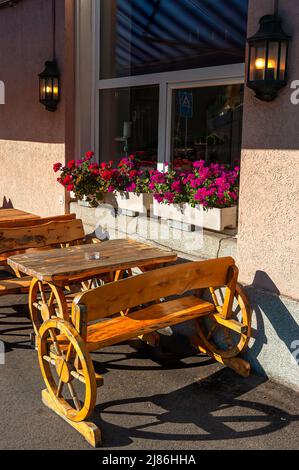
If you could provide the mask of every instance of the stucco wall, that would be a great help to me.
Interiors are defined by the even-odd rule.
[[[56,112],[50,113],[39,103],[38,90],[38,73],[43,70],[45,61],[52,59],[52,2],[47,0],[24,0],[12,8],[0,9],[0,80],[4,81],[6,90],[5,105],[0,105],[0,207],[4,199],[10,200],[14,207],[44,215],[64,213],[65,205],[59,203],[59,196],[64,197],[64,190],[56,182],[52,169],[53,161],[65,161],[65,130],[66,96],[64,87],[65,69],[65,0],[56,0],[56,41],[57,59],[62,76],[62,99]]]
[[[298,126],[299,107],[291,104],[290,97],[291,93],[290,84],[293,80],[299,79],[299,63],[298,59],[299,37],[299,11],[298,4],[292,0],[281,0],[280,5],[280,14],[283,19],[286,32],[292,35],[289,65],[289,84],[272,103],[265,103],[256,99],[251,91],[247,89],[245,96],[241,177],[240,215],[237,252],[242,282],[299,299],[299,256],[298,252],[299,240],[299,138]],[[248,35],[252,34],[256,31],[260,17],[273,12],[273,0],[250,0]]]

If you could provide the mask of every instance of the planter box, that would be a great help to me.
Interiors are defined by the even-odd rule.
[[[166,220],[176,221],[181,224],[185,224],[197,226],[218,231],[222,231],[226,228],[236,228],[237,224],[237,206],[222,209],[216,208],[212,208],[207,211],[203,210],[202,206],[197,205],[194,209],[188,204],[174,205],[176,204],[167,205],[161,204],[154,200],[153,207],[153,214]]]
[[[116,197],[114,193],[103,193],[103,198],[98,202],[98,206],[105,205],[109,205],[113,207],[113,208],[117,208],[117,204]],[[92,206],[87,200],[87,196],[84,196],[82,200],[78,200],[78,205],[86,207],[94,207],[96,206]]]
[[[139,213],[143,213],[147,214],[150,210],[151,206],[153,203],[153,195],[148,193],[135,194],[131,192],[117,192],[115,196],[118,208],[123,212],[124,212],[128,215],[138,215]]]

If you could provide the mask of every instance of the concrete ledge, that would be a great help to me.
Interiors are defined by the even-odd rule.
[[[167,221],[159,220],[157,218],[140,215],[136,217],[130,217],[122,213],[118,214],[111,206],[103,205],[97,208],[92,208],[80,206],[76,203],[72,202],[70,208],[71,212],[76,213],[77,217],[83,220],[84,226],[87,233],[91,233],[95,232],[100,239],[111,238],[109,239],[129,237],[136,239],[154,243],[158,246],[163,246],[174,250],[181,254],[186,255],[186,259],[205,259],[226,256],[236,257],[236,247],[237,241],[234,235],[218,233],[206,230],[201,231],[197,230],[190,232],[184,231],[172,226],[171,228]]]

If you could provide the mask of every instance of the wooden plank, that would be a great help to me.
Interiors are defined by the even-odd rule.
[[[71,220],[69,221],[54,221],[41,225],[25,227],[11,228],[0,228],[0,253],[4,253],[10,251],[23,249],[43,247],[55,244],[66,243],[81,239],[84,237],[84,230],[81,220]]]
[[[170,325],[174,325],[180,323],[196,318],[199,316],[206,315],[215,310],[215,305],[193,296],[189,296],[178,299],[153,305],[130,315],[116,318],[88,326],[87,331],[87,349],[90,351],[97,350],[107,346],[119,343],[159,329]]]
[[[31,220],[35,220],[40,218],[40,216],[20,210],[12,208],[10,209],[0,209],[0,223],[2,222],[6,222],[13,221],[11,222],[22,220],[26,220],[30,219]]]
[[[181,295],[185,292],[210,286],[219,287],[225,286],[227,282],[228,272],[230,267],[234,266],[234,262],[233,258],[229,257],[181,264],[160,269],[142,274],[114,283],[107,284],[90,291],[78,295],[74,301],[75,304],[82,304],[87,307],[88,317],[88,321],[102,317],[108,317],[117,312],[164,297],[175,295]]]
[[[24,227],[40,225],[45,224],[52,221],[67,221],[76,219],[76,214],[67,214],[63,215],[55,216],[43,218],[25,219],[21,219],[23,218],[13,220],[3,221],[0,216],[0,229],[3,228],[9,228]]]
[[[159,263],[167,263],[176,260],[177,256],[174,252],[158,249],[146,244],[127,239],[119,239],[106,241],[98,245],[94,244],[82,245],[59,249],[54,249],[47,252],[38,252],[10,257],[7,262],[13,269],[17,269],[21,272],[47,282],[52,282],[58,285],[65,285],[66,282],[74,282],[81,280],[89,279],[103,273],[136,267]],[[100,259],[89,259],[96,253],[100,253]]]
[[[42,400],[44,404],[58,415],[85,438],[88,443],[93,447],[98,447],[101,443],[102,439],[100,430],[94,423],[85,421],[81,422],[75,422],[70,420],[62,413],[58,407],[53,401],[47,389],[43,389],[42,392]],[[61,400],[63,406],[65,406],[65,401]]]
[[[22,278],[15,278],[3,280],[0,281],[0,296],[4,295],[20,293],[27,293],[29,289],[32,278],[30,277],[24,277]]]

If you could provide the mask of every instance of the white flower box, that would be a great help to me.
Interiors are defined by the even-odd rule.
[[[148,213],[153,203],[153,195],[149,193],[145,193],[137,194],[130,192],[116,192],[116,199],[118,208],[122,210],[122,212],[127,213],[127,215],[142,213]]]
[[[212,208],[207,211],[203,210],[203,207],[199,205],[193,208],[188,204],[175,204],[165,205],[154,200],[153,207],[153,215],[166,220],[173,220],[185,224],[193,225],[217,231],[222,231],[227,228],[236,228],[237,224],[237,206],[219,209],[220,208]]]
[[[102,199],[98,201],[98,206],[107,205],[109,205],[113,207],[113,208],[117,208],[117,204],[116,197],[114,193],[108,193],[108,192],[102,194]],[[96,207],[92,205],[91,205],[89,201],[87,201],[87,195],[84,195],[82,200],[78,200],[78,205],[86,207]]]

